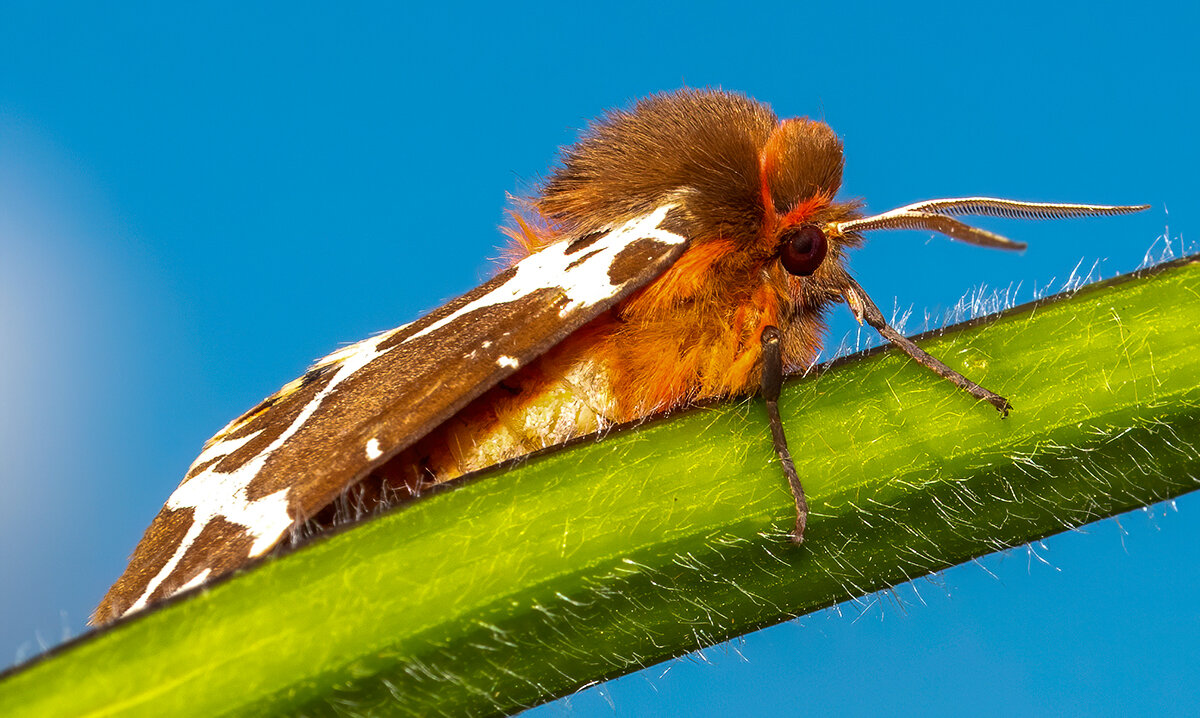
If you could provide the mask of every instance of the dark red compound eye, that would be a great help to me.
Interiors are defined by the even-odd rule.
[[[787,230],[781,237],[782,244],[780,258],[782,264],[786,271],[797,276],[809,276],[820,266],[827,253],[827,242],[823,231],[815,225],[806,224]]]

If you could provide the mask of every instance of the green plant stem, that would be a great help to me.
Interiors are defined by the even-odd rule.
[[[656,662],[995,551],[1192,490],[1200,484],[1200,362],[1195,321],[1200,314],[1200,263],[1192,260],[1023,307],[921,341],[922,346],[963,373],[1012,399],[1015,409],[1007,420],[892,351],[860,356],[786,386],[780,408],[812,509],[804,546],[791,546],[792,500],[774,459],[760,399],[705,407],[529,460],[319,541],[210,588],[82,639],[0,680],[0,712],[8,716],[204,715],[283,712],[311,715],[484,714],[512,712]]]

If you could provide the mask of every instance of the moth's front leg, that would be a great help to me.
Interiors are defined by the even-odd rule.
[[[793,542],[798,544],[802,542],[808,513],[808,507],[803,489],[788,447],[778,408],[778,404],[783,378],[783,370],[779,330],[774,326],[766,326],[761,334],[762,356],[762,371],[761,390],[766,406],[775,449],[795,500],[797,519],[791,535]]]
[[[1006,417],[1011,407],[1007,399],[971,381],[927,353],[910,340],[887,323],[882,313],[857,282],[846,276],[847,285],[843,290],[843,297],[860,323],[864,321],[906,354],[941,377],[948,380],[972,396],[989,402]]]

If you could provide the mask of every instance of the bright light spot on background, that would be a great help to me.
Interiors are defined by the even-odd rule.
[[[59,545],[78,541],[78,535],[66,528],[94,524],[96,533],[104,530],[95,474],[113,459],[111,445],[119,435],[119,418],[107,415],[137,363],[124,364],[122,354],[135,350],[124,316],[130,315],[130,278],[116,260],[114,237],[83,172],[47,142],[10,117],[0,116],[0,295],[0,559],[9,575],[27,579],[27,585],[4,589],[21,596],[19,614],[34,620],[7,628],[0,651],[29,652],[40,637],[51,643],[59,639],[61,601],[54,598],[59,576],[87,569],[90,547]],[[65,618],[72,631],[78,631],[83,615]],[[76,557],[81,565],[63,565],[63,555]]]

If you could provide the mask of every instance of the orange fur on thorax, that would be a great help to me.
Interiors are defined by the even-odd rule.
[[[444,424],[375,471],[376,482],[364,482],[364,494],[373,493],[372,486],[413,491],[592,432],[706,398],[753,393],[760,380],[761,334],[768,325],[781,328],[785,361],[793,366],[811,361],[817,353],[822,328],[818,313],[795,312],[799,285],[774,262],[767,231],[752,244],[721,236],[695,240],[674,264],[659,277],[472,402]],[[514,226],[504,230],[511,240],[503,255],[512,264],[562,238],[539,216],[526,217],[513,211]],[[771,175],[772,152],[762,155],[763,201],[769,207],[770,228],[801,222],[830,204],[830,197],[823,192],[789,208],[785,215],[775,215],[766,178]]]
[[[389,488],[409,490],[444,481],[582,435],[708,397],[751,393],[759,382],[760,334],[766,325],[777,324],[786,284],[762,281],[756,286],[729,287],[728,271],[719,266],[734,257],[733,243],[719,239],[693,246],[662,276],[478,398],[436,430],[374,472]],[[523,236],[522,247],[535,246],[540,236]]]

